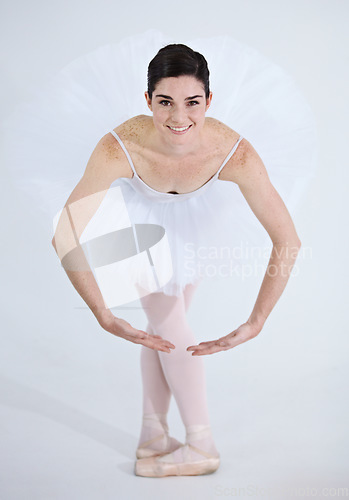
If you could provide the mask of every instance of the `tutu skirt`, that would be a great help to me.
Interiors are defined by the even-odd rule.
[[[2,124],[2,147],[4,160],[15,187],[31,206],[40,212],[47,224],[51,226],[53,235],[59,214],[71,192],[82,177],[90,155],[101,137],[132,116],[149,113],[144,96],[147,85],[147,66],[160,48],[170,43],[184,43],[205,56],[210,70],[210,88],[213,93],[213,100],[207,114],[225,123],[249,141],[262,159],[271,181],[293,217],[317,171],[317,133],[314,116],[311,109],[294,80],[280,67],[269,60],[256,50],[228,36],[220,36],[182,41],[174,40],[153,29],[144,33],[123,39],[120,43],[106,45],[73,61],[48,82],[37,88],[32,100],[18,107]],[[251,210],[236,184],[218,179],[199,196],[169,202],[140,196],[133,188],[129,178],[116,179],[110,194],[95,215],[100,227],[122,200],[127,210],[126,226],[140,229],[146,223],[165,229],[165,235],[152,242],[169,250],[171,257],[170,272],[162,274],[163,278],[151,289],[177,296],[187,283],[195,283],[204,276],[215,275],[214,269],[219,265],[231,266],[250,258],[252,249],[272,248],[270,238]],[[134,298],[131,293],[125,302]]]

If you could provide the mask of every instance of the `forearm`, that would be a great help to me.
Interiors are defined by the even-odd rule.
[[[295,242],[288,245],[274,244],[272,250],[271,255],[263,281],[255,304],[252,313],[247,321],[256,327],[257,331],[261,330],[265,322],[284,290],[288,281],[296,260],[301,246],[299,242]]]
[[[66,271],[66,274],[76,290],[90,309],[100,324],[101,324],[106,320],[108,316],[112,316],[111,311],[106,306],[99,288],[92,271]]]
[[[61,264],[73,286],[85,302],[95,316],[99,323],[101,323],[113,314],[111,312],[106,306],[103,297],[80,243],[74,249],[62,257],[60,258]],[[58,256],[60,256],[56,248],[54,239],[52,242]]]
[[[63,268],[72,284],[82,298],[100,323],[104,319],[112,315],[111,311],[106,307],[102,294],[94,276],[80,241],[80,237],[100,202],[100,196],[104,193],[99,193],[92,196],[88,196],[70,204],[66,203],[60,215],[52,242],[54,248]]]

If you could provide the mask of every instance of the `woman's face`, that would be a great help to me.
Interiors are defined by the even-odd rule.
[[[163,138],[168,141],[183,144],[199,136],[200,131],[204,124],[206,111],[209,107],[212,99],[212,92],[206,100],[204,87],[203,83],[192,76],[184,75],[177,77],[170,77],[161,79],[156,86],[150,101],[148,92],[144,92],[149,109],[153,112],[153,119],[154,125]]]

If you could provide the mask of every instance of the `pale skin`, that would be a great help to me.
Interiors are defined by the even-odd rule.
[[[144,182],[154,189],[163,192],[174,191],[180,193],[191,192],[200,187],[214,174],[240,135],[217,120],[205,116],[212,100],[212,93],[206,98],[203,83],[191,76],[181,76],[174,78],[165,78],[158,82],[151,99],[147,91],[144,95],[153,117],[142,115],[129,120],[115,129],[122,138],[133,160],[137,172]],[[206,355],[229,349],[258,336],[268,316],[284,290],[301,244],[286,206],[270,181],[262,160],[249,142],[243,138],[235,153],[220,172],[219,179],[226,180],[236,183],[253,212],[270,236],[273,246],[267,270],[252,312],[247,321],[226,335],[214,340],[187,347],[187,351],[192,351],[192,355]],[[107,134],[101,140],[92,154],[83,177],[68,199],[66,205],[89,195],[105,192],[117,177],[132,177],[133,173],[123,152],[111,134]],[[102,327],[107,331],[126,340],[168,353],[176,347],[165,339],[134,328],[127,321],[116,317],[104,305],[96,283],[88,271],[83,277],[72,269],[68,275],[79,292],[84,278],[93,292],[90,297],[83,296]],[[103,199],[100,195],[84,216],[80,228],[73,228],[77,239]],[[58,243],[66,243],[68,228],[63,229]],[[55,240],[57,232],[52,242],[57,252]],[[72,281],[79,276],[79,281]]]

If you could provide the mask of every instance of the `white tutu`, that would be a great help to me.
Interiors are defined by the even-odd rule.
[[[210,89],[213,93],[212,103],[207,114],[224,122],[252,144],[264,162],[270,179],[293,216],[317,170],[317,134],[313,113],[293,79],[281,68],[253,49],[227,36],[222,36],[190,40],[173,40],[154,30],[145,33],[127,38],[116,44],[109,44],[73,61],[42,88],[38,88],[32,101],[18,108],[2,126],[3,148],[6,163],[15,186],[31,205],[40,210],[49,225],[64,205],[69,195],[82,176],[91,153],[101,137],[132,116],[149,113],[144,97],[148,64],[160,48],[170,43],[184,43],[203,54],[207,60],[210,72]],[[244,257],[248,258],[247,247],[270,247],[270,238],[253,213],[236,185],[232,182],[217,180],[200,195],[174,202],[163,202],[142,196],[133,189],[128,179],[118,179],[112,186],[121,188],[131,225],[155,224],[165,229],[172,260],[172,275],[158,290],[170,295],[179,294],[185,285],[207,275],[204,270],[218,264],[231,264],[232,253],[223,250],[243,247]],[[232,257],[241,260],[241,252]]]

